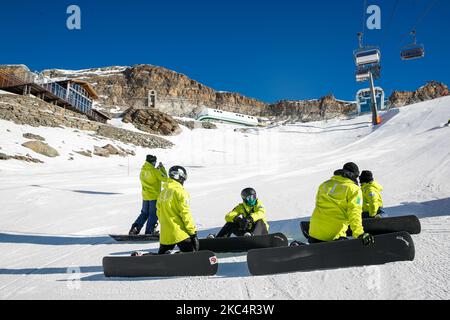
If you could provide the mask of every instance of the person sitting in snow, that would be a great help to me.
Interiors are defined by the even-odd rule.
[[[269,224],[268,224],[265,216],[266,212],[263,204],[257,197],[256,191],[252,188],[247,188],[242,190],[241,195],[243,202],[238,205],[229,213],[225,216],[226,223],[217,235],[209,235],[208,238],[218,237],[217,238],[229,237],[233,234],[237,236],[246,236],[267,235],[269,230]]]
[[[346,163],[342,169],[334,172],[334,176],[329,180],[320,185],[316,197],[316,206],[311,219],[309,233],[310,236],[309,243],[315,243],[346,240],[348,227],[351,227],[353,237],[361,239],[364,245],[369,245],[374,243],[374,236],[364,232],[362,221],[362,192],[358,184],[359,169],[357,165],[353,163]]]
[[[167,179],[167,173],[161,162],[156,168],[157,157],[152,155],[148,155],[140,173],[140,179],[142,187],[142,192],[143,202],[141,212],[129,231],[129,235],[138,235],[145,223],[146,225],[145,234],[148,235],[157,234],[156,229],[158,222],[156,205],[158,197],[161,191],[161,183]]]
[[[376,181],[374,180],[372,171],[363,171],[359,178],[363,195],[363,199],[362,216],[363,219],[372,218],[382,218],[382,214],[384,214],[383,207],[383,203],[381,193],[383,191],[383,187]]]

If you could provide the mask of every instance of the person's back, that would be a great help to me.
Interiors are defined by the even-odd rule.
[[[140,178],[141,183],[142,187],[142,195],[144,201],[152,201],[157,200],[159,195],[161,191],[161,184],[166,178],[167,174],[164,167],[159,168],[155,168],[153,164],[146,161],[141,169]]]
[[[158,198],[157,205],[157,212],[160,223],[160,243],[163,245],[172,245],[180,242],[196,234],[196,228],[192,216],[189,203],[190,197],[188,193],[180,183],[170,178],[163,186],[163,189]]]
[[[360,178],[361,183],[361,187],[363,195],[363,207],[362,209],[363,213],[363,217],[374,218],[378,215],[382,213],[383,202],[381,192],[383,191],[383,187],[374,179],[371,171],[363,171]]]
[[[345,238],[349,225],[353,232],[353,237],[357,238],[364,233],[361,214],[362,210],[362,194],[361,190],[355,181],[359,173],[354,177],[350,177],[346,170],[338,170],[332,178],[321,185],[318,190],[316,198],[316,206],[311,219],[309,233],[314,240],[325,241],[332,241]]]

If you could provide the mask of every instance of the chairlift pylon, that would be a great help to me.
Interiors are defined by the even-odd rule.
[[[425,50],[423,45],[421,44],[417,45],[416,31],[414,30],[410,33],[413,37],[413,42],[410,44],[402,48],[401,55],[401,59],[405,61],[423,58],[425,55]]]

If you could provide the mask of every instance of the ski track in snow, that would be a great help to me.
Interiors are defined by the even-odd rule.
[[[450,111],[450,98],[446,97],[402,108],[396,116],[375,130],[370,126],[370,115],[347,120],[336,120],[254,130],[250,133],[234,132],[235,126],[219,124],[219,129],[211,131],[184,129],[181,135],[167,138],[177,145],[171,150],[149,150],[93,137],[87,133],[61,128],[32,128],[0,120],[0,152],[11,154],[29,154],[46,162],[42,164],[31,164],[15,161],[0,162],[0,292],[0,299],[243,299],[450,299],[450,186],[448,182],[450,175],[450,128],[444,127]],[[240,201],[239,193],[243,187],[254,186],[266,207],[272,232],[284,232],[290,240],[303,240],[298,223],[311,215],[318,185],[327,179],[347,161],[355,161],[362,169],[371,169],[385,189],[383,193],[386,211],[390,216],[416,214],[422,221],[422,234],[413,237],[416,249],[416,261],[394,263],[385,265],[254,277],[249,274],[245,254],[219,254],[219,271],[214,277],[125,279],[104,277],[101,266],[102,258],[107,255],[127,255],[136,250],[157,250],[158,243],[115,243],[107,234],[127,232],[140,210],[141,203],[139,171],[146,153],[154,153],[168,166],[179,164],[186,166],[190,177],[186,187],[191,194],[191,206],[201,237],[217,231],[224,224],[224,215]],[[137,156],[128,158],[86,158],[75,153],[73,162],[66,160],[74,150],[91,149],[108,143],[135,150]],[[50,160],[22,147],[25,131],[42,135],[62,156]],[[79,274],[68,273],[72,267],[79,267]]]

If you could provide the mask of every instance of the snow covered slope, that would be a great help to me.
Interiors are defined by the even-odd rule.
[[[184,130],[181,135],[169,138],[177,145],[171,150],[152,150],[136,149],[137,155],[131,158],[89,159],[77,156],[72,162],[63,156],[39,165],[12,161],[0,161],[0,299],[49,299],[53,298],[102,299],[333,299],[450,299],[450,256],[450,128],[444,126],[450,115],[450,96],[400,109],[399,114],[374,131],[368,115],[352,119],[294,125],[236,133],[234,126],[220,125],[218,130]],[[127,232],[141,208],[139,171],[147,153],[155,153],[167,166],[182,164],[189,170],[189,180],[186,186],[192,197],[191,205],[201,236],[217,231],[224,222],[224,215],[238,203],[241,188],[253,186],[266,206],[272,232],[282,231],[291,239],[303,240],[299,228],[299,221],[312,215],[317,186],[348,161],[355,161],[362,169],[371,169],[380,183],[385,187],[384,196],[386,211],[390,216],[416,214],[421,218],[423,233],[414,237],[416,248],[416,260],[374,267],[365,267],[259,277],[250,277],[244,255],[219,255],[220,265],[217,276],[208,278],[142,279],[108,279],[103,276],[101,262],[104,255],[126,255],[135,250],[155,250],[158,244],[116,244],[106,234]],[[0,124],[0,145],[4,149],[20,151],[21,133],[26,131],[42,135],[56,148],[72,143],[81,145],[75,133],[68,133],[66,129],[24,128],[2,120]],[[92,144],[91,137],[82,135],[78,138]]]

